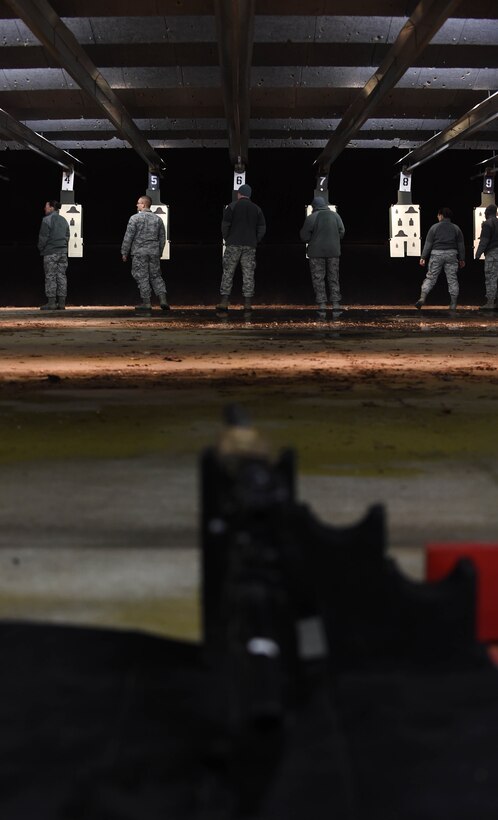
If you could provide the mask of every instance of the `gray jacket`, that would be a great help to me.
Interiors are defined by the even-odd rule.
[[[161,257],[166,241],[166,234],[164,224],[160,217],[148,210],[144,210],[131,216],[129,220],[121,248],[121,255],[124,256],[141,254],[156,255]]]
[[[495,217],[490,217],[482,223],[481,232],[475,258],[479,259],[482,253],[486,256],[491,250],[498,249],[498,219]]]
[[[341,253],[341,241],[345,233],[344,225],[340,216],[326,205],[316,208],[305,220],[300,233],[301,240],[308,243],[307,254],[309,258],[324,258],[339,257]]]
[[[60,215],[58,211],[53,211],[43,218],[39,232],[38,243],[38,250],[42,256],[57,254],[67,254],[68,244],[70,236],[70,230],[69,225],[66,219]]]
[[[465,249],[464,238],[461,229],[448,218],[444,218],[429,229],[422,252],[421,257],[427,260],[433,250],[457,250],[458,260],[465,261]]]

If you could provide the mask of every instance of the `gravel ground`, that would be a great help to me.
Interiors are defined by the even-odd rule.
[[[240,402],[275,449],[292,446],[298,457],[298,496],[323,520],[338,527],[356,522],[373,502],[386,505],[389,549],[409,576],[424,578],[424,545],[430,541],[498,541],[497,469],[498,318],[466,309],[450,320],[441,308],[419,314],[404,309],[350,311],[338,320],[316,323],[311,307],[301,311],[260,309],[248,323],[239,312],[222,322],[206,309],[196,308],[138,319],[130,309],[78,309],[47,317],[34,310],[0,309],[0,616],[137,627],[185,637],[198,638],[199,536],[199,453],[219,436],[224,405]]]

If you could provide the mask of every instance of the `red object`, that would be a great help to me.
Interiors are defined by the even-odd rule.
[[[498,667],[498,644],[489,644],[487,647],[487,653],[490,660],[494,665]]]
[[[482,642],[498,642],[498,544],[464,543],[431,543],[426,546],[426,578],[429,582],[441,580],[452,570],[458,560],[465,557],[471,559],[477,568],[477,616],[476,621],[477,639]]]

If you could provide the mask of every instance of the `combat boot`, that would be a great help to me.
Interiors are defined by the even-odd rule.
[[[344,307],[343,309],[340,303],[341,302],[333,302],[332,304],[333,316],[334,318],[338,318],[343,313]]]
[[[424,304],[425,304],[426,298],[425,294],[421,293],[420,297],[415,304],[415,306],[419,311]]]
[[[228,311],[229,303],[229,299],[228,295],[222,295],[219,303],[216,307],[217,312],[218,311]]]
[[[167,301],[166,295],[165,294],[159,296],[159,300],[161,309],[165,311],[170,310],[170,307]]]
[[[455,313],[456,315],[457,307],[457,299],[452,297],[450,302],[449,309],[449,313],[454,315]]]
[[[494,311],[495,309],[495,300],[490,298],[487,298],[487,300],[485,304],[479,307],[479,310],[484,311]]]
[[[151,314],[151,303],[143,300],[142,304],[135,307],[135,311],[139,313],[146,314]]]
[[[317,318],[321,320],[326,319],[327,314],[326,313],[326,304],[324,303],[320,303],[317,307]]]
[[[47,311],[54,311],[57,309],[57,305],[54,299],[49,299],[47,303],[41,306],[40,305],[40,310]]]
[[[252,311],[252,300],[253,299],[245,297],[247,298],[244,298],[244,312],[248,312]]]
[[[59,299],[57,303],[57,309],[60,310],[65,310],[66,306],[65,301],[64,299]]]

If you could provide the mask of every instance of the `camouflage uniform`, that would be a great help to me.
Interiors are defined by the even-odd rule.
[[[132,255],[132,275],[137,283],[141,297],[144,303],[150,302],[151,296],[151,289],[161,299],[166,297],[166,286],[161,274],[160,260],[166,240],[166,236],[164,224],[160,218],[149,210],[146,209],[130,217],[121,248],[121,256]]]
[[[336,310],[340,305],[341,297],[339,278],[341,243],[345,233],[345,228],[341,218],[337,212],[330,210],[323,197],[314,197],[312,205],[314,211],[306,217],[300,232],[300,239],[307,243],[307,253],[315,299],[319,308],[325,308],[327,303],[327,284],[332,305]]]
[[[498,248],[488,251],[485,257],[484,271],[485,275],[485,291],[487,300],[492,301],[496,301],[498,284]]]
[[[327,304],[327,290],[324,282],[327,281],[330,296],[330,300],[333,304],[341,302],[341,294],[339,282],[339,277],[340,257],[321,258],[315,257],[310,257],[309,262],[312,284],[314,291],[317,304]]]
[[[429,261],[427,273],[421,287],[421,293],[426,296],[433,288],[442,270],[444,269],[448,285],[449,294],[452,300],[457,300],[459,293],[458,270],[459,270],[458,255],[457,250],[432,250]]]
[[[256,249],[253,247],[238,245],[227,245],[224,252],[223,259],[223,270],[220,288],[220,294],[223,296],[230,296],[232,289],[234,276],[237,265],[239,261],[241,266],[243,279],[242,284],[242,293],[245,298],[250,298],[254,297],[255,285]]]
[[[476,261],[484,254],[485,258],[484,269],[486,298],[489,305],[495,303],[497,295],[498,273],[498,221],[496,217],[496,208],[493,206],[488,206],[485,211],[486,219],[482,224],[481,233],[478,246],[476,252]]]
[[[266,222],[261,209],[250,200],[251,190],[250,186],[244,185],[239,189],[240,197],[225,208],[222,223],[222,235],[226,244],[223,256],[220,292],[222,298],[227,299],[230,295],[232,290],[235,271],[239,262],[242,270],[242,293],[245,300],[250,300],[254,296],[255,286],[256,248],[266,232]]]
[[[45,292],[50,304],[56,301],[60,304],[65,303],[67,292],[67,280],[66,273],[68,265],[67,247],[70,235],[69,223],[55,210],[42,219],[38,240],[38,249],[43,258],[45,281]]]
[[[456,306],[459,291],[458,272],[460,264],[464,265],[465,255],[465,248],[463,235],[461,229],[453,222],[449,216],[443,216],[444,208],[441,217],[429,230],[422,251],[421,260],[428,260],[427,267],[427,272],[421,286],[421,296],[420,303],[424,302],[429,292],[433,289],[442,270],[446,276],[450,298],[452,306]]]
[[[45,293],[49,302],[56,301],[61,303],[66,301],[67,291],[67,279],[66,272],[68,265],[68,258],[66,254],[50,254],[43,257],[45,280]]]

